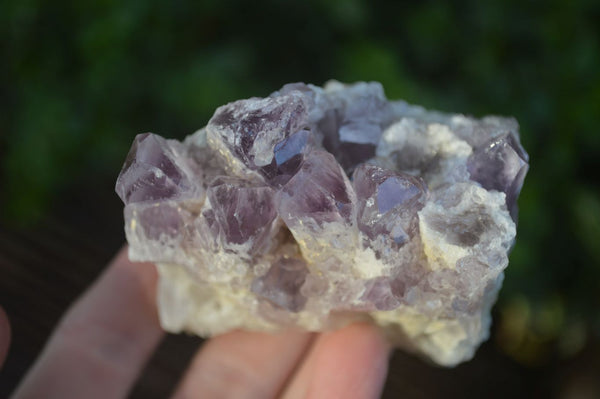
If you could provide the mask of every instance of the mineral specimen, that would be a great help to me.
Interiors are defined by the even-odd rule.
[[[333,81],[321,87],[299,83],[290,84],[266,98],[254,98],[232,102],[217,109],[207,126],[180,142],[148,134],[137,135],[115,187],[125,206],[125,226],[131,260],[155,262],[159,270],[158,306],[162,327],[171,332],[189,331],[206,337],[238,328],[271,331],[292,326],[320,332],[360,319],[375,322],[396,346],[425,355],[440,365],[452,366],[472,357],[477,346],[489,336],[490,312],[500,286],[516,234],[517,198],[528,168],[528,157],[520,144],[516,120],[498,117],[475,118],[431,112],[401,101],[387,101],[380,83],[343,84]]]

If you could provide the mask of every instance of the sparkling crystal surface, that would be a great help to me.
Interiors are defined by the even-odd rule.
[[[294,326],[312,331],[324,331],[367,317],[379,326],[394,345],[427,357],[440,365],[453,366],[472,357],[479,344],[489,336],[490,311],[498,292],[516,234],[517,199],[528,169],[528,158],[519,141],[518,125],[514,119],[498,117],[474,118],[431,111],[400,101],[388,101],[380,84],[372,82],[347,85],[332,81],[322,87],[301,83],[289,84],[267,97],[235,101],[218,108],[206,127],[179,142],[148,133],[136,137],[117,181],[116,191],[125,204],[125,226],[131,260],[155,262],[159,273],[158,305],[161,322],[165,330],[211,336],[238,328],[272,331]]]

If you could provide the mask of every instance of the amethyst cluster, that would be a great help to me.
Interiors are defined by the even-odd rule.
[[[516,234],[517,198],[528,168],[528,158],[520,143],[515,119],[495,117],[476,118],[432,112],[400,101],[387,101],[380,83],[343,84],[333,81],[321,87],[299,83],[289,84],[267,97],[235,101],[218,108],[206,127],[179,142],[148,133],[136,136],[115,187],[125,206],[125,226],[131,260],[155,262],[159,270],[158,304],[162,327],[173,332],[186,331],[208,336],[238,328],[271,331],[292,326],[319,332],[365,318],[377,324],[395,345],[425,355],[439,364],[452,366],[471,357],[478,345],[487,337],[491,312]]]

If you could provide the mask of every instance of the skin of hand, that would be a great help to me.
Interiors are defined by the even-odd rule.
[[[200,398],[282,398],[286,399],[317,398],[370,399],[380,396],[387,372],[389,347],[376,328],[368,324],[353,324],[337,331],[317,334],[305,332],[291,331],[274,334],[240,331],[234,331],[208,340],[195,355],[172,395],[175,399]],[[13,399],[52,398],[125,398],[133,386],[142,369],[164,335],[158,320],[155,295],[157,278],[155,269],[151,264],[133,263],[128,260],[127,251],[123,248],[94,284],[74,303],[61,320],[36,361],[13,394]],[[6,356],[10,342],[10,328],[6,314],[0,307],[0,368]]]

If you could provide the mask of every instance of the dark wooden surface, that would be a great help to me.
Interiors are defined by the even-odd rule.
[[[4,369],[0,373],[0,398],[7,397],[35,359],[60,316],[74,299],[96,278],[123,240],[119,218],[115,217],[114,221],[99,221],[90,216],[90,222],[109,224],[105,231],[79,229],[68,222],[51,221],[25,229],[0,227],[0,303],[6,310],[12,323],[13,341]],[[562,397],[563,381],[578,367],[588,367],[588,363],[598,365],[597,360],[550,367],[527,368],[516,364],[501,354],[492,343],[487,343],[479,350],[475,360],[453,369],[445,369],[431,366],[410,356],[397,352],[392,358],[383,398],[447,398]],[[131,398],[163,398],[168,396],[191,357],[201,343],[201,339],[180,335],[170,335],[165,339],[152,359],[131,394]],[[93,234],[105,236],[101,240]]]

